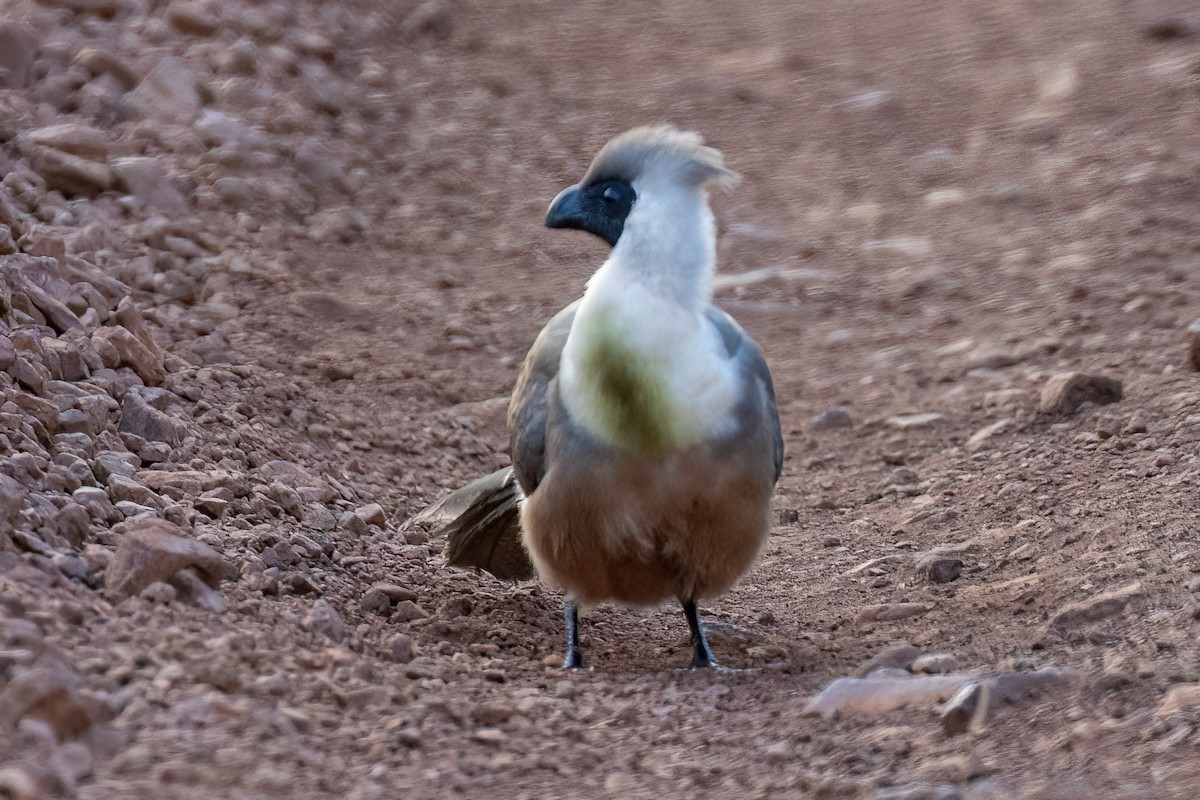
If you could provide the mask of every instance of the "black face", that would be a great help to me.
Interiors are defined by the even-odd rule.
[[[611,246],[615,246],[622,233],[625,221],[636,199],[636,193],[628,182],[616,179],[593,182],[585,186],[571,186],[559,193],[550,206],[545,221],[546,227],[584,230],[603,239]]]

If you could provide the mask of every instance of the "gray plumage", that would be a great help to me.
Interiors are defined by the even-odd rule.
[[[770,499],[783,463],[783,444],[770,372],[759,348],[730,316],[710,304],[716,236],[704,189],[734,180],[717,150],[704,146],[698,136],[668,128],[641,128],[615,138],[599,152],[581,184],[561,193],[547,214],[547,225],[588,230],[615,244],[612,255],[590,282],[586,295],[557,314],[540,333],[525,361],[507,413],[513,466],[474,482],[428,511],[455,512],[446,528],[448,564],[479,567],[505,578],[524,579],[534,566],[541,577],[587,605],[609,600],[643,606],[674,596],[684,604],[696,649],[693,666],[714,666],[694,603],[727,590],[752,564],[770,527]],[[581,666],[574,606],[568,602],[568,666]]]

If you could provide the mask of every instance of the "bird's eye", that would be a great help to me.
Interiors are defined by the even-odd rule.
[[[614,186],[609,186],[604,191],[602,197],[609,202],[617,202],[620,198],[621,194],[618,188]]]

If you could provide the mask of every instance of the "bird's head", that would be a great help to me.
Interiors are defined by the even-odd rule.
[[[595,157],[581,182],[565,189],[556,196],[549,207],[545,221],[546,227],[585,230],[615,246],[626,227],[636,218],[639,208],[669,203],[681,193],[701,195],[708,186],[728,186],[736,182],[737,175],[725,167],[720,151],[704,145],[699,134],[665,126],[634,128],[610,140]]]

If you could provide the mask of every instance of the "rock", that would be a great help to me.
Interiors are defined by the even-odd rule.
[[[932,607],[922,603],[912,602],[905,602],[901,603],[870,605],[861,608],[857,617],[858,622],[891,621],[910,618],[927,613]]]
[[[325,636],[335,643],[342,642],[344,635],[344,624],[341,617],[328,601],[323,598],[318,598],[314,603],[305,623],[307,628]]]
[[[152,508],[160,508],[164,505],[162,499],[152,491],[135,480],[121,475],[110,475],[107,483],[109,494],[114,504],[122,501],[126,501]]]
[[[33,130],[25,137],[25,141],[37,147],[47,147],[65,153],[77,156],[85,160],[102,164],[107,161],[108,151],[108,135],[97,128],[76,123],[66,123]]]
[[[397,603],[390,619],[394,622],[409,622],[429,616],[423,609],[410,599]]]
[[[172,217],[182,216],[189,211],[189,203],[185,196],[169,182],[165,171],[160,161],[153,157],[128,157],[113,160],[111,167],[117,188],[133,196],[142,210],[161,212]]]
[[[165,378],[165,371],[161,352],[157,353],[140,340],[135,334],[125,327],[119,325],[101,327],[92,332],[91,343],[107,368],[114,369],[123,366],[131,368],[147,385],[154,386],[160,385]]]
[[[414,647],[411,637],[403,633],[394,633],[384,643],[382,653],[385,658],[396,663],[410,663],[414,657]]]
[[[978,451],[989,439],[1006,432],[1014,425],[1015,420],[1011,418],[1006,418],[997,421],[977,430],[966,440],[966,448],[972,452]]]
[[[921,655],[913,660],[909,667],[910,671],[916,674],[944,674],[954,672],[958,666],[956,657],[948,653]]]
[[[206,494],[193,500],[193,507],[213,519],[218,519],[224,514],[230,504],[229,501],[221,497]]]
[[[879,669],[902,669],[907,670],[914,660],[921,656],[921,650],[907,643],[899,643],[885,648],[866,661],[858,670],[858,676],[865,676]]]
[[[357,240],[369,226],[370,220],[361,210],[348,207],[326,209],[314,214],[310,221],[307,233],[308,238],[315,242],[324,243],[332,242],[339,243],[349,243]]]
[[[157,581],[148,585],[137,595],[142,599],[155,604],[164,605],[170,604],[176,600],[178,596],[178,590],[173,586],[165,582]]]
[[[944,415],[933,412],[922,413],[894,416],[886,420],[885,424],[893,428],[900,430],[906,430],[923,427],[929,427],[944,419]]]
[[[1183,684],[1172,687],[1166,694],[1154,714],[1161,716],[1169,715],[1185,709],[1200,709],[1200,684]]]
[[[49,188],[58,190],[69,196],[78,195],[89,195],[108,190],[112,184],[112,174],[110,169],[105,163],[99,163],[65,152],[47,147],[34,147],[30,153],[30,165],[45,181]]]
[[[1189,362],[1193,369],[1200,370],[1200,318],[1190,324],[1187,330],[1189,353]]]
[[[959,559],[932,553],[926,553],[917,558],[916,567],[918,574],[931,583],[942,584],[952,582],[960,576],[963,568],[963,562]]]
[[[61,508],[55,523],[56,532],[73,546],[77,548],[81,547],[87,538],[90,530],[90,516],[87,508],[77,502],[69,502]]]
[[[401,22],[398,31],[403,40],[410,41],[426,36],[439,40],[445,40],[450,37],[453,26],[453,19],[450,4],[444,0],[427,0],[414,8]]]
[[[216,590],[207,584],[194,568],[184,568],[170,578],[170,585],[177,589],[181,597],[191,603],[205,610],[215,613],[224,613],[226,606],[224,600]]]
[[[121,407],[118,431],[131,433],[145,440],[164,442],[172,446],[178,446],[187,434],[187,425],[150,405],[139,391],[127,391]]]
[[[94,725],[103,720],[101,705],[81,692],[80,679],[63,661],[53,657],[43,657],[28,669],[20,672],[0,692],[0,730],[10,731],[15,729],[22,720],[38,721],[45,725],[58,742],[76,739],[88,732]]]
[[[836,429],[852,427],[854,419],[851,406],[835,406],[811,418],[809,422],[809,432],[819,432]]]
[[[1102,405],[1114,403],[1120,400],[1123,394],[1122,382],[1112,378],[1075,372],[1056,374],[1049,379],[1043,388],[1040,399],[1039,409],[1042,414],[1065,415],[1075,413],[1086,401]]]
[[[206,9],[195,3],[177,1],[168,5],[165,15],[166,21],[182,33],[204,36],[211,36],[220,26],[220,20]]]
[[[1009,704],[1047,688],[1061,684],[1069,678],[1068,673],[1054,668],[1044,668],[1036,670],[999,673],[964,685],[947,701],[939,711],[944,733],[951,736],[979,730],[999,706]]]
[[[165,56],[135,88],[124,97],[124,105],[131,115],[167,122],[191,119],[198,113],[202,105],[196,76],[182,60],[174,56]]]
[[[881,714],[911,705],[928,705],[944,701],[967,684],[975,680],[972,676],[963,674],[910,677],[890,676],[846,677],[835,679],[805,705],[804,713],[828,718],[840,713],[862,713]]]
[[[1082,601],[1068,604],[1055,613],[1047,624],[1048,628],[1071,628],[1097,622],[1122,612],[1133,599],[1141,597],[1144,593],[1141,582],[1134,582],[1127,585]]]
[[[382,528],[386,528],[386,518],[383,509],[379,504],[373,503],[362,506],[352,513],[367,525],[373,525]]]
[[[130,519],[113,529],[120,537],[117,550],[105,571],[105,582],[108,594],[119,600],[135,595],[151,583],[168,580],[181,570],[192,567],[207,585],[214,588],[223,580],[234,577],[235,571],[225,558],[207,545],[185,537],[178,526],[161,519],[146,517]]]
[[[4,474],[0,474],[0,531],[10,531],[14,529],[17,523],[21,509],[24,507],[27,491],[18,481]]]
[[[0,89],[8,89],[17,90],[25,88],[38,46],[38,40],[34,31],[30,26],[18,22],[6,21],[0,25]]]
[[[964,795],[959,789],[953,786],[941,784],[913,784],[905,786],[882,789],[870,796],[869,800],[964,800]]]

